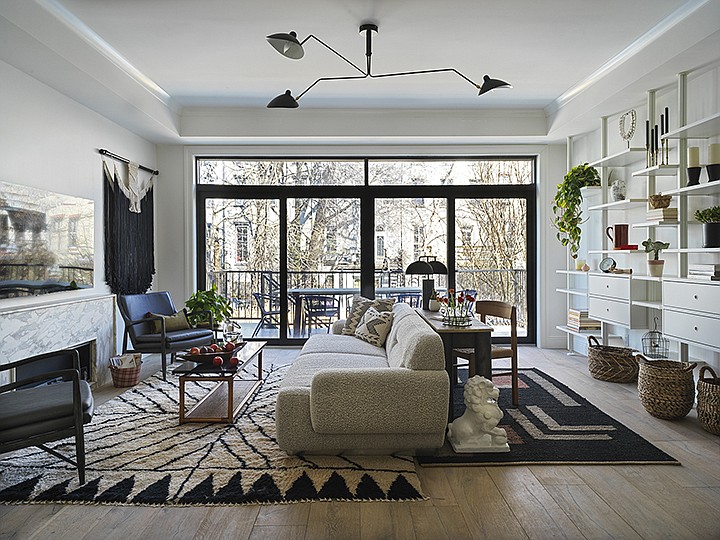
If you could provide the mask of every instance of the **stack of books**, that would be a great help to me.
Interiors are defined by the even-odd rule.
[[[688,264],[688,278],[692,279],[716,281],[720,281],[720,264]]]
[[[669,207],[668,208],[664,208],[648,210],[645,218],[649,221],[678,221],[678,209]]]
[[[588,309],[569,309],[568,314],[567,327],[572,330],[576,331],[591,330],[600,330],[601,326],[601,322],[588,318]]]

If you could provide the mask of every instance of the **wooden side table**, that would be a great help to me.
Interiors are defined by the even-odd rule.
[[[450,378],[451,386],[449,401],[449,419],[452,419],[453,407],[453,388],[458,375],[453,358],[453,349],[458,348],[472,347],[475,351],[475,373],[490,380],[492,371],[491,356],[491,339],[492,327],[474,318],[470,326],[449,326],[443,324],[441,315],[437,312],[433,312],[416,308],[416,310],[423,318],[440,336],[443,342],[445,357],[445,367]]]

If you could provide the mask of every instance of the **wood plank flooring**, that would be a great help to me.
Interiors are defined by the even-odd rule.
[[[419,467],[419,475],[428,500],[417,502],[317,502],[293,504],[220,507],[165,508],[122,506],[42,505],[0,505],[0,539],[145,539],[225,538],[242,539],[461,539],[468,538],[519,539],[523,538],[720,539],[720,438],[706,432],[698,425],[695,411],[681,421],[671,422],[654,419],[640,406],[635,386],[596,381],[588,375],[585,357],[568,356],[562,351],[521,347],[520,358],[521,367],[538,367],[586,397],[589,401],[681,461],[683,466],[655,465],[468,467]],[[267,365],[293,362],[297,348],[268,348],[263,358]],[[95,390],[96,403],[103,403],[123,391],[112,387]],[[143,378],[158,370],[159,362],[152,358],[143,365]]]

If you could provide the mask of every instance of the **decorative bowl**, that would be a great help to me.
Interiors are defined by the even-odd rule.
[[[672,197],[671,195],[663,195],[655,194],[649,196],[648,200],[651,208],[658,209],[667,208],[670,204]]]
[[[178,354],[178,356],[184,360],[187,360],[198,363],[211,363],[216,356],[222,357],[223,362],[227,362],[231,357],[235,356],[240,349],[246,344],[243,342],[238,344],[234,350],[230,351],[221,350],[216,352],[202,353],[194,355],[188,350]]]

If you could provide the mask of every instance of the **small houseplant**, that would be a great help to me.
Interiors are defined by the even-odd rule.
[[[188,318],[192,325],[208,325],[210,322],[209,314],[212,314],[212,320],[213,326],[218,327],[222,322],[231,317],[232,312],[230,304],[225,298],[218,293],[216,286],[213,283],[209,290],[198,291],[191,295],[186,302],[186,306],[188,310]]]
[[[659,259],[659,255],[662,250],[669,248],[669,243],[657,241],[648,238],[647,240],[642,242],[642,244],[645,248],[645,253],[653,253],[653,258],[648,260],[648,273],[650,276],[659,277],[663,275],[664,261]]]
[[[582,214],[581,205],[583,198],[581,188],[588,186],[600,186],[600,177],[597,169],[585,163],[574,167],[566,174],[562,182],[557,187],[557,191],[553,200],[552,208],[554,215],[553,224],[558,231],[556,236],[563,245],[569,247],[571,258],[577,259],[581,235]]]
[[[707,248],[720,247],[720,206],[715,206],[695,211],[695,218],[703,224],[703,247]]]

